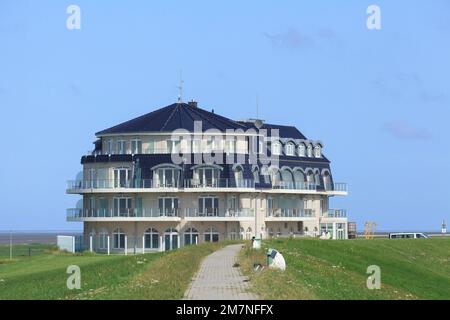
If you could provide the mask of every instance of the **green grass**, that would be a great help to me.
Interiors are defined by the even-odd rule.
[[[39,255],[31,256],[20,256],[12,262],[2,259],[4,263],[0,263],[0,299],[181,299],[200,263],[203,258],[217,249],[224,244],[203,244],[198,246],[191,246],[169,252],[140,255],[118,255],[74,254],[63,253],[43,249]],[[65,284],[69,275],[65,271],[69,265],[78,265],[81,270],[81,290],[69,290]],[[0,247],[0,251],[5,249]]]
[[[263,250],[255,250],[248,248],[242,251],[240,257],[240,263],[244,273],[250,277],[253,291],[263,299],[450,299],[450,239],[440,238],[435,239],[359,240],[328,241],[313,239],[278,239],[263,242]],[[266,268],[259,272],[254,272],[252,268],[254,263],[266,263],[265,252],[269,246],[280,251],[286,260],[287,268],[285,272]],[[381,290],[369,290],[366,286],[367,277],[366,270],[369,265],[378,265],[381,269]]]

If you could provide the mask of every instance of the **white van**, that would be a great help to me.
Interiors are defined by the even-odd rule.
[[[418,233],[410,232],[412,233],[403,232],[401,233],[390,233],[389,235],[389,239],[408,238],[429,238],[429,236],[423,233]]]

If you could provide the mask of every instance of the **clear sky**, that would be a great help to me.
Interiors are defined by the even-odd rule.
[[[332,207],[347,209],[351,219],[362,229],[364,221],[373,220],[384,230],[405,229],[438,230],[443,217],[450,223],[450,96],[450,0],[409,1],[298,1],[210,1],[37,1],[1,0],[0,5],[0,90],[2,163],[0,167],[0,230],[17,229],[80,229],[82,224],[65,222],[65,209],[74,207],[79,197],[65,194],[66,180],[73,179],[81,169],[80,157],[93,146],[95,132],[176,101],[180,68],[183,73],[186,100],[195,97],[201,107],[234,119],[256,117],[255,99],[259,96],[260,116],[268,122],[295,125],[309,138],[324,141],[324,154],[332,161],[334,181],[349,183],[349,196],[332,199]],[[368,30],[366,8],[374,3],[381,8],[382,30]],[[67,8],[71,3],[81,7],[81,30],[66,29]]]

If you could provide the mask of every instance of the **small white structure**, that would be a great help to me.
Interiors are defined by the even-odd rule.
[[[279,269],[283,271],[286,269],[286,265],[285,260],[282,254],[276,250],[274,249],[268,249],[267,255],[268,257],[268,264],[269,268]]]
[[[75,237],[73,236],[68,236],[58,235],[57,238],[57,245],[59,249],[60,250],[64,250],[68,252],[75,253]]]
[[[441,233],[443,234],[447,233],[445,220],[443,220],[442,223],[441,229]]]

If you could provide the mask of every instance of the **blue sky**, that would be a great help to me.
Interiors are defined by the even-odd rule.
[[[10,1],[0,1],[0,95],[2,147],[0,229],[79,229],[82,224],[65,222],[65,209],[75,206],[78,196],[65,195],[66,181],[74,178],[81,168],[79,157],[92,147],[95,132],[174,102],[178,93],[179,70],[183,70],[186,99],[197,98],[200,107],[237,119],[256,117],[255,99],[259,96],[260,116],[268,122],[295,125],[309,138],[322,140],[325,145],[324,153],[331,159],[334,179],[349,184],[349,197],[332,199],[332,207],[347,208],[351,221],[357,221],[359,229],[367,219],[376,221],[381,230],[414,229],[438,230],[442,219],[450,220],[450,156],[449,139],[450,2],[443,0],[421,1],[193,1]],[[381,7],[382,30],[366,29],[366,9],[371,3]],[[72,3],[81,7],[81,30],[68,30],[66,9]]]

